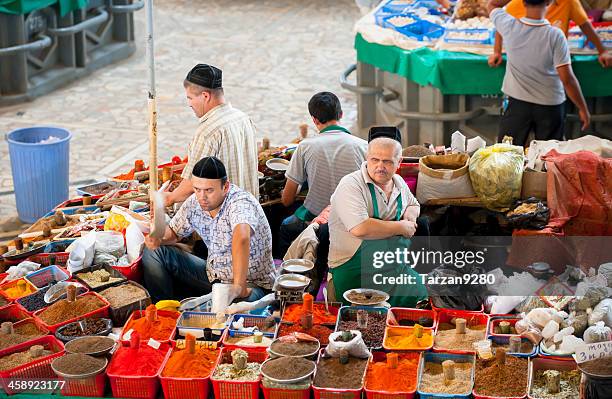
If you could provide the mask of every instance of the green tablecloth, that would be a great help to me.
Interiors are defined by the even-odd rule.
[[[69,12],[79,9],[84,8],[87,4],[89,0],[0,0],[0,13],[15,14],[25,14],[35,10],[47,7],[52,5],[59,4],[59,11],[61,16],[65,15]]]
[[[370,64],[378,68],[404,77],[421,85],[431,85],[439,89],[442,93],[447,95],[468,94],[472,95],[501,94],[501,87],[505,69],[505,65],[497,68],[490,68],[487,63],[487,56],[447,51],[438,51],[427,48],[421,48],[414,50],[406,50],[393,46],[388,46],[367,42],[359,33],[355,40],[358,62]],[[586,97],[612,96],[612,68],[605,69],[601,67],[595,55],[573,55],[572,60],[573,69],[581,85],[583,93]]]

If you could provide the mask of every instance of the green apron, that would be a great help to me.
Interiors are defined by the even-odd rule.
[[[293,213],[297,218],[305,222],[309,222],[318,216],[311,213],[303,204]],[[350,135],[351,134],[349,130],[343,127],[336,125],[330,125],[323,129],[318,133],[323,134],[330,131],[341,131]]]
[[[338,267],[330,269],[337,300],[343,299],[343,293],[350,289],[361,288],[377,289],[386,292],[390,295],[389,304],[396,307],[414,307],[417,302],[428,297],[426,288],[421,282],[419,274],[406,264],[402,263],[389,263],[378,269],[373,267],[374,251],[393,252],[397,249],[410,249],[411,240],[401,236],[395,236],[388,239],[376,240],[363,240],[361,245],[351,259]],[[374,277],[377,273],[389,277],[404,275],[414,276],[415,284],[388,285],[390,284],[380,285],[374,283]],[[374,214],[373,218],[380,220],[378,205],[373,183],[368,184],[373,203]],[[396,221],[401,220],[403,201],[400,193],[397,200],[397,208]]]

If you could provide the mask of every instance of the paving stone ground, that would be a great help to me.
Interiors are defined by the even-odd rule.
[[[341,99],[345,115],[343,125],[352,126],[356,118],[355,96],[339,87],[338,79],[341,73],[355,58],[352,26],[360,14],[353,0],[236,0],[163,0],[155,3],[155,51],[159,120],[159,160],[168,160],[175,154],[183,155],[197,125],[197,120],[187,105],[181,81],[191,67],[201,61],[222,68],[227,99],[236,107],[248,113],[258,127],[258,138],[270,137],[273,143],[282,144],[288,142],[297,135],[299,124],[306,122],[314,129],[307,112],[307,101],[314,93],[324,90],[335,92]],[[0,133],[4,134],[15,128],[37,125],[55,125],[67,128],[73,132],[70,153],[70,180],[73,185],[89,179],[102,179],[129,169],[135,159],[148,157],[147,113],[146,94],[148,81],[145,54],[145,13],[142,9],[135,14],[137,51],[132,57],[95,72],[91,75],[32,102],[0,109]],[[7,142],[3,139],[0,144],[0,231],[5,230],[1,223],[15,219],[16,213]]]

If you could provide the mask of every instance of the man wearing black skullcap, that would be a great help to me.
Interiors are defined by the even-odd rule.
[[[184,88],[189,105],[199,119],[199,125],[195,135],[188,148],[188,162],[182,173],[183,182],[172,192],[166,195],[165,202],[166,206],[186,200],[193,192],[191,187],[190,180],[195,163],[205,156],[214,156],[218,158],[226,165],[229,181],[258,198],[259,190],[257,171],[258,164],[255,126],[247,115],[233,107],[225,100],[222,82],[222,71],[214,66],[205,64],[197,64],[187,75],[184,81]]]
[[[159,240],[148,236],[145,240],[146,248],[143,255],[144,282],[154,301],[206,294],[211,290],[214,281],[234,285],[239,298],[253,301],[264,296],[272,287],[276,274],[272,257],[272,239],[270,227],[258,200],[251,194],[229,182],[224,164],[217,157],[205,157],[195,163],[190,180],[193,193],[183,204],[166,228],[163,239]],[[208,257],[204,260],[173,245],[181,239],[189,237],[196,231],[208,248]],[[173,278],[181,286],[180,292],[174,290]]]

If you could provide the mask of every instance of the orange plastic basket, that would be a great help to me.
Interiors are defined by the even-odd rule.
[[[210,373],[208,376],[201,378],[188,378],[166,377],[162,375],[167,363],[172,355],[172,353],[169,354],[161,368],[160,379],[165,399],[208,399],[210,388]],[[215,348],[209,348],[212,350],[218,350]],[[204,345],[205,347],[209,347],[209,345]]]
[[[378,391],[367,389],[367,370],[366,372],[366,378],[364,388],[367,399],[411,399],[415,397],[417,385],[415,382],[414,390],[403,392],[398,392]],[[399,359],[415,359],[417,362],[414,374],[415,381],[418,383],[418,368],[420,367],[422,352],[406,352],[404,353],[399,353]],[[369,362],[380,362],[386,360],[386,352],[372,352],[372,358]]]
[[[365,371],[362,380],[361,388],[357,389],[349,389],[327,388],[320,388],[315,386],[313,381],[312,389],[313,389],[315,399],[360,399],[363,390],[363,386],[365,381]],[[317,367],[323,353],[324,349],[321,349],[317,362]],[[319,370],[315,371],[315,378]]]
[[[169,336],[162,339],[161,337],[158,339],[154,338],[157,342],[167,343],[174,339],[176,334],[176,323],[181,315],[179,312],[170,311],[166,310],[157,310],[158,316],[169,317],[175,319],[175,326]],[[120,339],[122,343],[127,345],[130,341],[124,338],[124,334],[128,332],[131,328],[131,325],[134,320],[138,320],[140,318],[145,317],[145,310],[136,310],[131,314],[124,327],[121,335]],[[141,336],[141,339],[148,341],[148,337]]]
[[[211,377],[215,399],[258,399],[261,378],[261,374],[256,381],[250,382],[213,379],[214,373]],[[248,362],[264,363],[268,356],[267,352],[256,351],[249,348],[242,348],[248,355]],[[228,348],[222,348],[217,365],[231,363],[231,350]]]
[[[389,321],[393,317],[398,321],[405,320],[418,321],[419,318],[424,317],[432,319],[433,323],[431,327],[427,327],[423,326],[424,329],[435,330],[437,323],[437,315],[435,311],[431,310],[416,309],[410,308],[406,308],[392,307],[387,314],[387,321],[386,323],[387,327],[410,328],[411,326],[392,325]]]
[[[263,392],[265,399],[310,399],[311,393],[311,388],[306,389],[302,390],[282,389],[276,388],[266,388],[262,382],[261,388]]]
[[[15,323],[19,321],[27,319],[31,317],[25,309],[21,305],[14,303],[1,308],[0,311],[0,322],[11,322]]]

